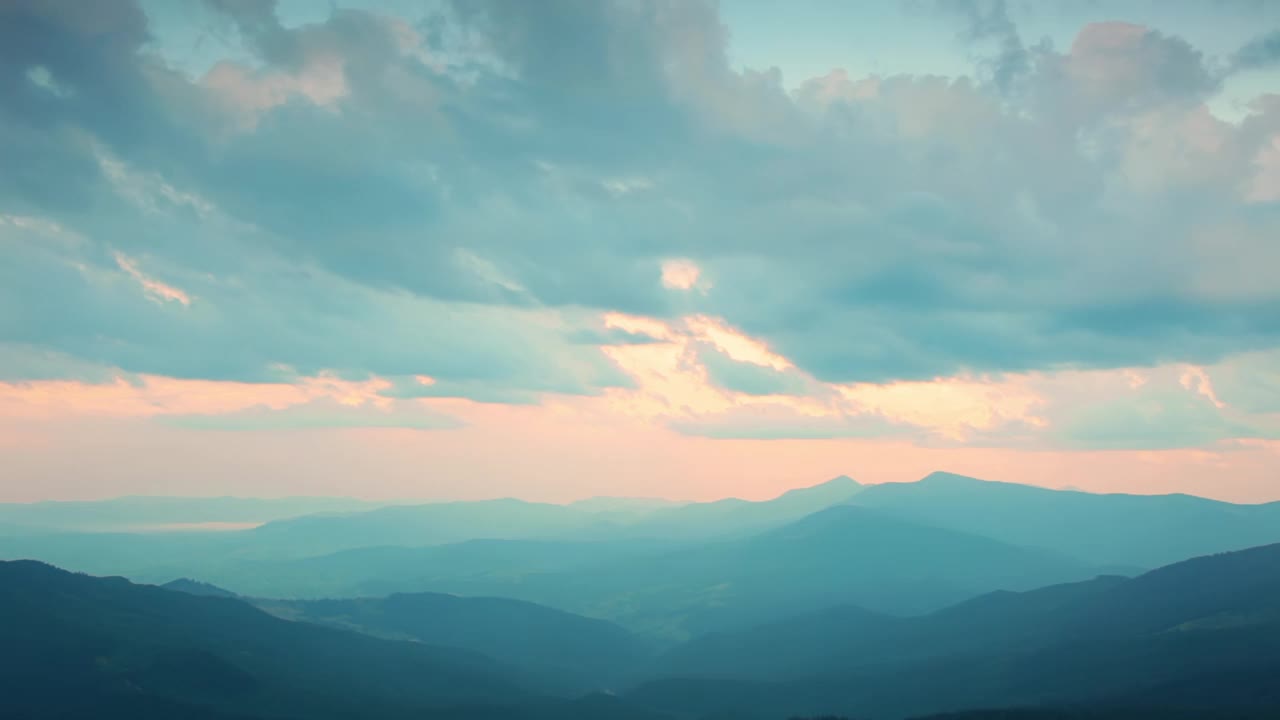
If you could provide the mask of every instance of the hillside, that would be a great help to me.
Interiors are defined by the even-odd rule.
[[[598,703],[577,704],[541,697],[515,669],[477,654],[416,643],[395,642],[273,617],[239,600],[193,595],[129,583],[121,578],[98,578],[68,573],[39,562],[0,562],[0,695],[12,717],[175,717],[235,718],[442,717],[625,717]]]
[[[753,501],[731,498],[702,503],[691,503],[652,512],[626,527],[611,530],[625,535],[683,539],[704,539],[739,536],[782,525],[827,508],[848,503],[863,490],[863,486],[849,477],[841,476],[816,485],[792,489],[772,499],[761,501]]]
[[[201,576],[244,595],[310,599],[314,598],[381,596],[399,592],[446,592],[455,594],[518,597],[528,578],[542,574],[577,570],[670,551],[681,544],[667,541],[644,539],[608,541],[566,541],[531,539],[527,540],[476,540],[425,547],[380,546],[352,549],[322,556],[283,561],[239,560],[210,566]]]
[[[981,534],[1012,544],[1049,549],[1100,566],[1149,569],[1201,555],[1242,549],[1280,541],[1280,503],[1241,505],[1185,495],[1142,495],[1100,494],[1046,489],[1020,484],[987,481],[946,473],[936,473],[912,483],[888,483],[868,487],[851,502],[928,525]]]
[[[160,587],[168,590],[200,596],[235,598],[239,597],[237,594],[214,585],[187,578],[180,578],[164,584]]]
[[[660,555],[639,558],[574,572],[531,577],[521,587],[524,598],[594,616],[607,617],[627,627],[672,641],[715,630],[745,627],[775,618],[847,603],[890,614],[911,614],[929,611],[993,589],[1027,589],[1046,584],[1092,577],[1093,569],[1047,552],[1016,547],[982,537],[922,526],[858,507],[837,505],[780,528],[739,539],[703,544]]]
[[[697,712],[738,708],[749,718],[779,712],[910,715],[980,707],[1127,703],[1138,707],[1209,708],[1250,714],[1280,708],[1280,690],[1271,681],[1280,670],[1280,544],[1184,561],[1132,579],[1109,578],[1021,593],[993,593],[919,618],[886,618],[852,608],[836,609],[734,633],[703,637],[674,650],[653,667],[666,677],[639,687],[631,697],[664,709]]]
[[[592,619],[518,600],[487,597],[463,597],[433,593],[395,594],[388,597],[302,601],[252,600],[255,605],[277,616],[348,629],[391,639],[401,639],[473,651],[517,665],[534,674],[542,685],[576,693],[610,690],[650,654],[647,648],[622,628],[607,621]]]

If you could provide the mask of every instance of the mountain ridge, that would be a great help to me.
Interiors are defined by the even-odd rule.
[[[739,718],[776,717],[780,714],[909,716],[985,707],[1112,708],[1170,708],[1189,717],[1267,717],[1280,711],[1280,690],[1272,681],[1280,666],[1280,543],[1189,559],[1130,579],[1102,578],[1019,593],[991,593],[918,618],[885,618],[854,608],[839,608],[741,632],[702,637],[665,655],[666,675],[637,686],[626,696],[657,708],[675,712],[730,712]],[[1234,622],[1208,622],[1225,614]]]

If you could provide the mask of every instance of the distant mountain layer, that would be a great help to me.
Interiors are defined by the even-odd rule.
[[[841,476],[818,485],[791,490],[771,500],[755,502],[733,498],[703,503],[691,503],[650,513],[634,523],[622,528],[612,528],[612,532],[626,535],[686,539],[704,539],[746,534],[778,526],[832,506],[850,503],[864,487],[849,477]]]
[[[547,574],[592,569],[632,558],[662,554],[683,543],[648,539],[605,541],[564,541],[533,539],[529,540],[471,540],[466,542],[420,547],[384,546],[351,549],[324,556],[283,561],[244,561],[212,566],[203,576],[247,595],[263,597],[318,598],[385,596],[393,593],[435,591],[467,595],[491,595],[518,597],[529,578]]]
[[[39,558],[74,569],[158,583],[189,576],[249,596],[310,599],[430,592],[518,599],[616,623],[666,646],[709,632],[732,630],[845,604],[893,616],[925,613],[991,590],[1022,590],[1105,575],[1131,575],[1187,557],[1280,541],[1280,505],[1237,505],[1184,496],[1091,495],[936,474],[918,482],[864,487],[845,477],[760,502],[734,500],[648,508],[602,503],[562,506],[506,500],[389,507],[365,512],[331,513],[273,522],[251,531],[214,533],[37,535],[0,538],[0,558]]]
[[[270,499],[226,497],[162,497],[135,496],[96,501],[49,501],[30,503],[0,503],[0,534],[7,526],[12,534],[55,531],[104,532],[162,531],[173,528],[225,524],[259,524],[274,520],[308,514],[370,510],[383,504],[349,498],[303,497]]]
[[[729,498],[714,502],[622,510],[597,502],[574,503],[567,506],[508,499],[388,507],[366,512],[302,517],[268,523],[252,531],[255,543],[275,549],[277,555],[319,555],[352,548],[395,545],[406,546],[436,545],[476,539],[537,539],[582,540],[636,538],[699,539],[756,531],[790,522],[808,514],[851,499],[862,487],[851,479],[842,477],[814,487],[790,491],[772,500],[755,502]]]
[[[1053,550],[1093,564],[1152,568],[1202,554],[1236,550],[1280,541],[1280,503],[1239,505],[1185,495],[1146,496],[1059,491],[1018,484],[985,481],[946,473],[935,473],[919,481],[869,486],[852,501],[857,505],[887,512],[924,524],[985,535],[1009,543]]]
[[[669,508],[686,504],[682,502],[658,498],[630,497],[598,496],[570,502],[568,507],[595,512],[646,512],[663,508]]]
[[[404,566],[403,578],[449,568],[433,578],[437,588],[467,594],[492,594],[514,597],[594,617],[604,617],[669,644],[709,630],[748,626],[766,619],[851,602],[893,613],[925,612],[996,588],[1026,589],[1049,583],[1093,577],[1097,570],[1045,551],[1020,548],[979,536],[931,528],[854,506],[835,506],[766,532],[730,540],[685,544],[676,549],[623,553],[617,546],[608,551],[592,544],[572,545],[551,553],[579,553],[579,563],[559,568],[532,557],[514,561],[513,580],[489,569],[537,546],[526,543],[489,543],[486,547],[501,558],[473,556],[470,567],[459,552],[471,544],[408,551],[390,567]],[[332,558],[307,561],[312,575],[334,566]],[[541,561],[543,570],[520,574],[522,564]],[[408,555],[433,561],[408,565]],[[611,553],[592,563],[592,552]]]
[[[1099,495],[985,481],[937,472],[919,482],[862,486],[847,477],[793,491],[768,501],[727,500],[671,506],[627,499],[596,499],[564,506],[506,500],[397,506],[357,512],[325,513],[269,522],[256,529],[238,532],[138,534],[51,534],[29,527],[30,510],[46,504],[0,507],[17,517],[8,529],[0,516],[0,558],[39,558],[72,569],[160,582],[183,576],[204,578],[250,594],[293,596],[385,594],[400,591],[443,591],[470,594],[506,594],[497,578],[518,585],[526,575],[588,565],[587,550],[571,553],[585,563],[553,560],[546,545],[519,553],[537,558],[523,568],[508,550],[522,542],[585,544],[604,542],[628,555],[648,542],[652,550],[738,539],[781,526],[834,505],[858,505],[922,525],[983,536],[1012,545],[1049,551],[1110,573],[1129,574],[1197,555],[1280,542],[1280,504],[1237,505],[1188,496]],[[416,549],[475,541],[509,541],[509,547],[493,557],[494,566],[481,557],[469,558],[471,578],[452,571],[452,549],[438,558],[416,557]],[[102,522],[107,508],[126,501],[159,508],[169,501],[221,503],[222,499],[143,498],[82,504]],[[205,509],[198,515],[163,515],[165,521],[229,515]],[[351,563],[358,552],[371,561],[367,569]],[[596,562],[612,562],[610,552],[598,552]],[[321,565],[334,565],[335,573],[318,572]]]
[[[1280,708],[1280,594],[1280,544],[1179,562],[1132,579],[1110,577],[1027,592],[989,594],[923,617],[892,618],[851,607],[831,609],[738,632],[704,636],[674,650],[654,664],[653,674],[667,676],[636,689],[631,698],[665,710],[691,713],[732,712],[743,718],[831,712],[895,716],[996,706],[1069,706],[1172,708],[1168,718],[1196,710],[1204,717],[1263,716]]]
[[[232,598],[238,598],[237,594],[211,584],[193,580],[189,578],[181,578],[161,585],[165,589],[200,596]]]
[[[933,610],[994,589],[1028,589],[1049,583],[1082,579],[1096,574],[1092,568],[1049,552],[1020,548],[979,536],[923,526],[854,506],[834,506],[782,527],[745,538],[690,547],[659,556],[625,561],[590,571],[531,579],[530,597],[591,614],[605,615],[626,625],[675,638],[758,623],[770,618],[849,603],[892,614],[912,614]]]
[[[99,574],[119,574],[150,582],[164,582],[183,575],[212,580],[246,593],[290,596],[349,591],[356,583],[367,581],[383,594],[395,591],[448,589],[412,584],[414,578],[438,575],[429,565],[421,576],[415,567],[397,567],[381,578],[365,574],[348,583],[329,582],[324,575],[309,574],[296,583],[283,580],[272,586],[238,587],[237,580],[269,577],[278,570],[285,577],[299,577],[280,564],[364,548],[409,548],[462,543],[474,540],[521,540],[572,543],[608,541],[618,547],[640,543],[667,544],[745,534],[784,524],[834,503],[848,501],[861,487],[846,477],[811,488],[795,490],[769,501],[728,500],[689,505],[618,509],[590,502],[565,506],[508,499],[383,507],[369,511],[315,514],[269,522],[255,529],[235,532],[192,532],[147,534],[109,533],[37,534],[0,531],[0,558],[37,558],[71,569]],[[470,570],[483,574],[491,568],[473,563]],[[410,586],[396,584],[400,578],[409,578]]]
[[[851,602],[888,613],[907,614],[929,611],[995,589],[1023,589],[1092,577],[1098,569],[1046,551],[1021,548],[980,536],[924,526],[863,508],[840,504],[762,533],[712,542],[671,544],[654,541],[577,542],[523,541],[481,541],[424,548],[372,548],[280,564],[237,564],[228,574],[209,577],[216,583],[251,594],[313,597],[380,594],[431,589],[459,594],[513,597],[589,616],[609,619],[664,643],[680,641],[706,631],[747,626],[772,618]]]

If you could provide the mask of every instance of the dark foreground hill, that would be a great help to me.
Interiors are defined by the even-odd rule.
[[[994,593],[920,618],[890,618],[854,608],[829,610],[743,632],[707,636],[676,649],[656,665],[669,676],[642,686],[629,696],[658,708],[697,714],[727,712],[741,718],[833,713],[862,717],[898,717],[971,708],[1065,706],[1158,708],[1207,717],[1280,715],[1280,587],[1280,544],[1184,561],[1132,579],[1110,578],[1022,593]]]
[[[518,671],[478,654],[415,643],[390,641],[270,616],[240,600],[193,595],[129,583],[122,579],[74,575],[34,561],[0,562],[0,708],[1,716],[27,718],[354,718],[590,718],[649,717],[606,697],[564,702],[540,695]]]
[[[204,596],[240,598],[277,617],[343,629],[392,640],[406,640],[476,652],[520,666],[526,674],[537,678],[540,684],[573,693],[611,690],[651,656],[651,649],[625,629],[607,621],[585,617],[523,601],[494,597],[467,597],[438,593],[398,593],[385,597],[303,600],[246,598],[214,585],[184,578],[162,585],[164,589]]]

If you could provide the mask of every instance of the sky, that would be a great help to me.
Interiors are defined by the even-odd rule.
[[[1280,2],[928,2],[621,0],[312,1],[0,0],[0,501],[100,498],[136,494],[465,499],[510,496],[557,502],[594,495],[762,498],[844,473],[863,482],[907,481],[938,469],[991,479],[1102,492],[1188,493],[1248,503],[1280,498]]]

